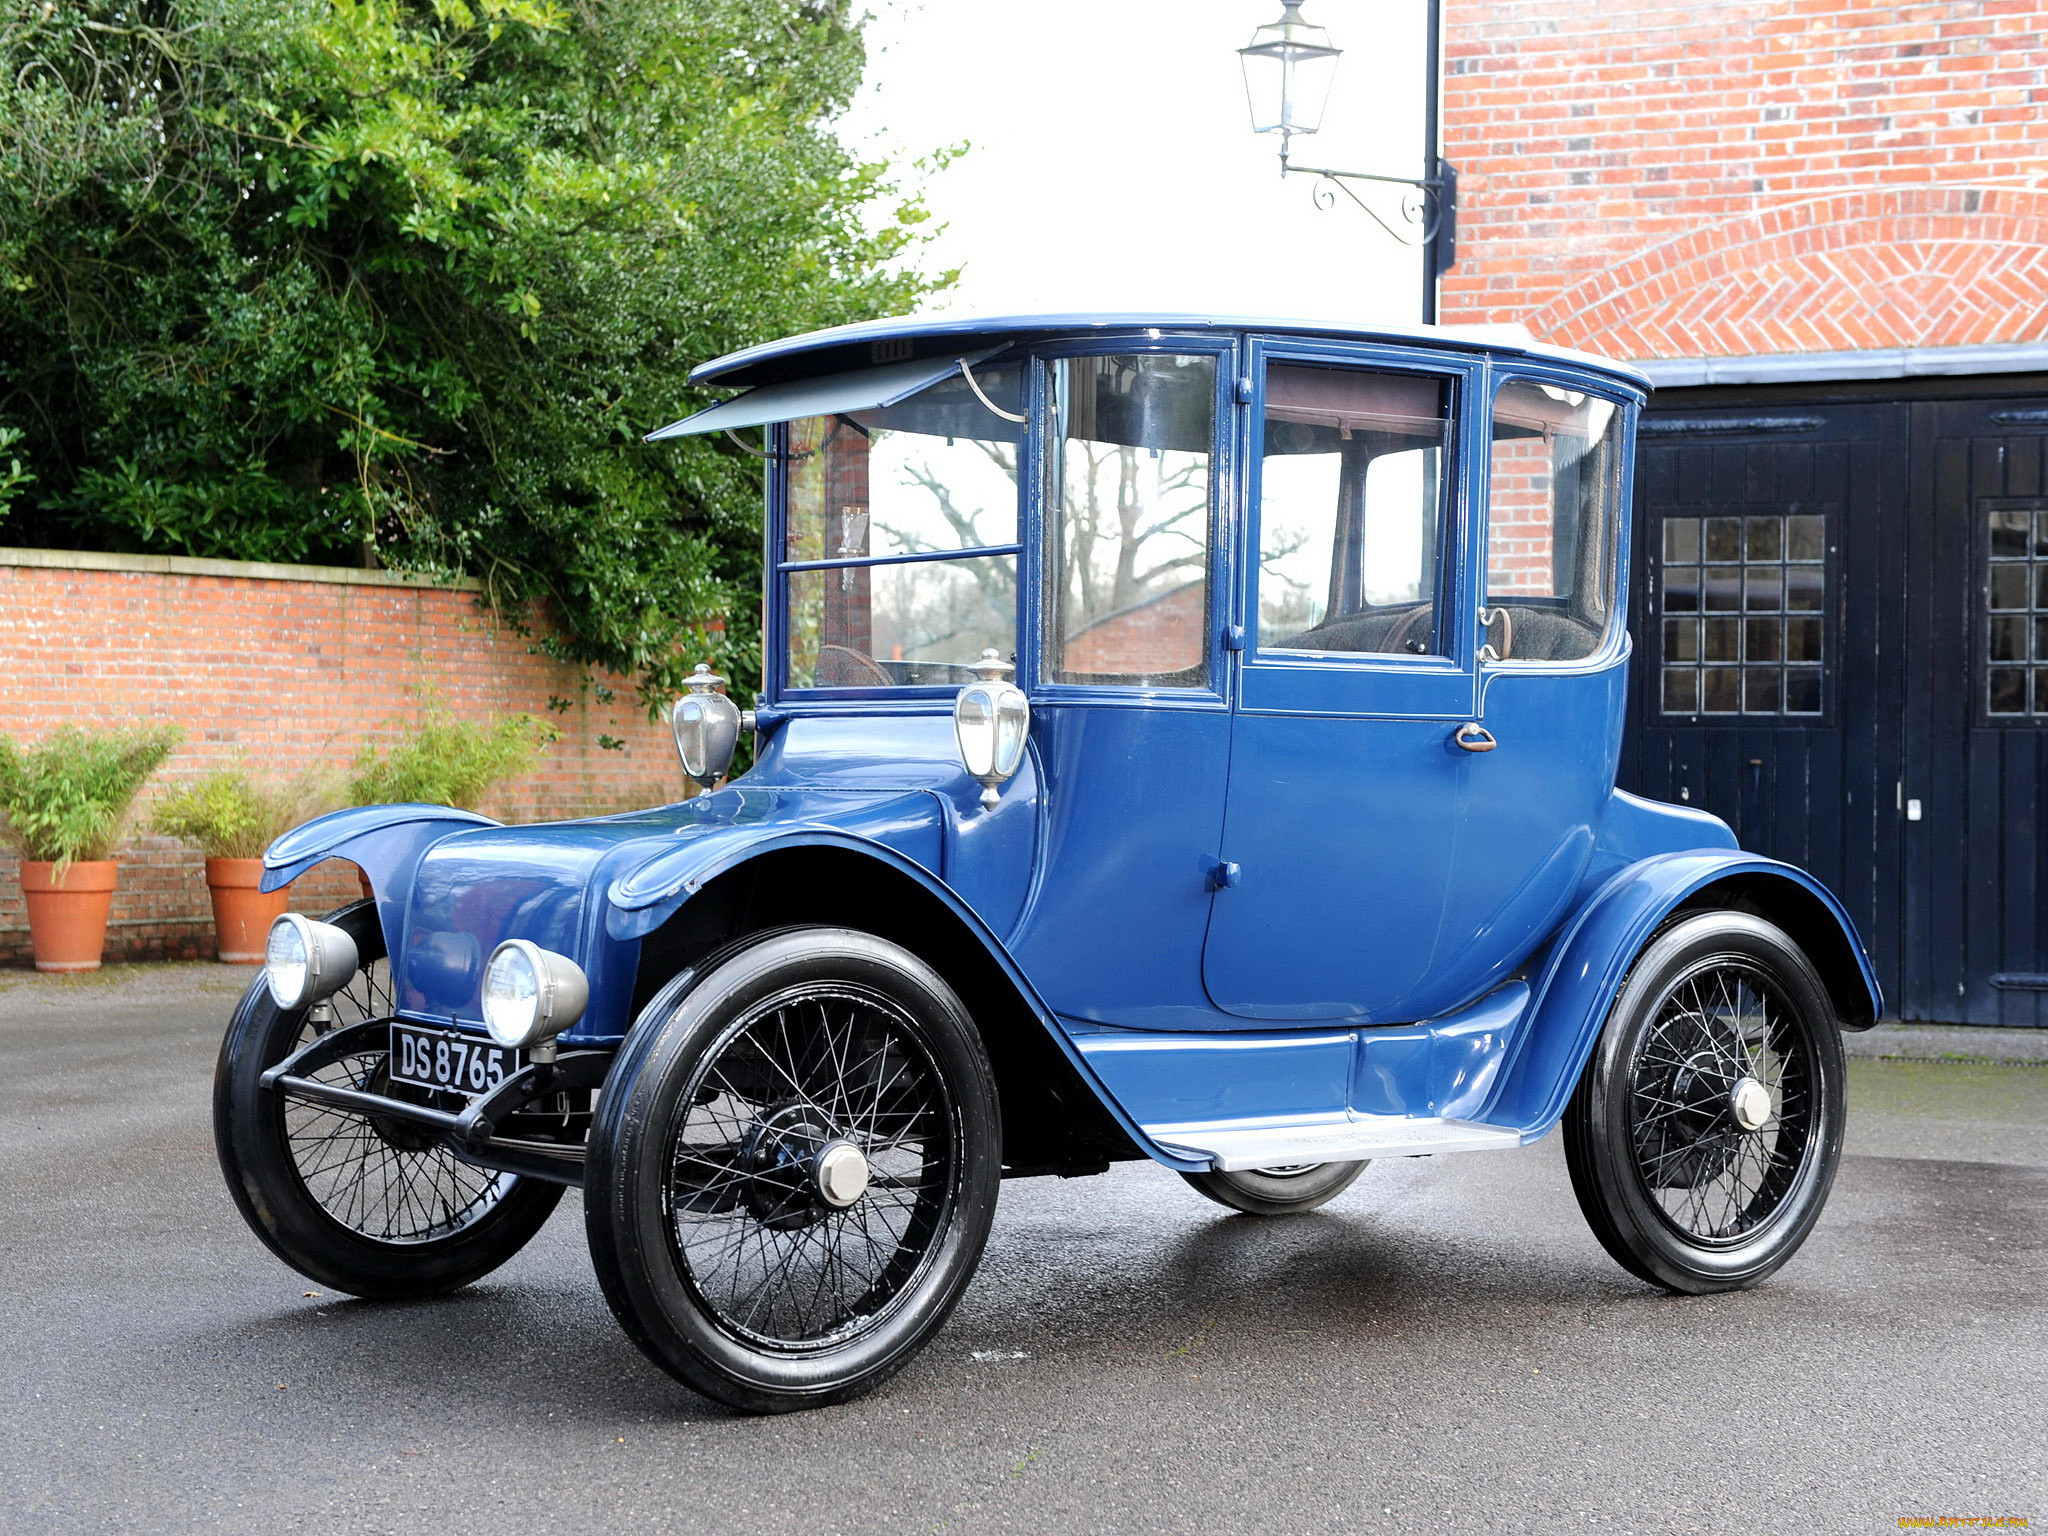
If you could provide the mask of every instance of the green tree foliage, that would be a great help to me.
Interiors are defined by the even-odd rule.
[[[670,697],[692,661],[709,654],[751,679],[758,572],[759,464],[720,441],[643,446],[640,435],[710,398],[685,384],[689,366],[734,347],[806,328],[905,310],[933,285],[905,270],[923,213],[831,135],[865,63],[858,9],[839,0],[0,0],[0,430],[22,432],[12,514],[0,498],[0,541],[287,561],[363,562],[483,577],[506,613],[544,598],[568,632],[568,659],[650,677],[649,699]],[[731,628],[715,647],[700,628],[715,616]]]

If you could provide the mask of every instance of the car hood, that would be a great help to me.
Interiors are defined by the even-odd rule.
[[[498,943],[517,937],[578,961],[592,980],[589,1019],[616,1018],[626,1000],[609,996],[628,967],[592,963],[599,947],[620,942],[606,931],[616,892],[637,890],[636,876],[705,866],[734,849],[770,837],[827,830],[887,846],[938,874],[944,814],[937,796],[926,790],[729,789],[656,810],[582,821],[471,829],[437,840],[421,859],[393,946],[395,1003],[401,1015],[440,1022],[480,1023],[479,992],[484,962]]]

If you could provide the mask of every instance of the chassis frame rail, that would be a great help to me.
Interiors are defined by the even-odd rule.
[[[398,1020],[386,1017],[331,1029],[263,1073],[258,1086],[284,1096],[406,1124],[441,1134],[457,1157],[483,1167],[581,1188],[586,1157],[583,1146],[498,1135],[502,1123],[542,1097],[559,1092],[601,1087],[616,1055],[608,1050],[570,1051],[551,1062],[531,1062],[485,1094],[470,1096],[464,1109],[456,1112],[316,1080],[305,1074],[336,1064],[349,1056],[388,1048],[390,1026]]]

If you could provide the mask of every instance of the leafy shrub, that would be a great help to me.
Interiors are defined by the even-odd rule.
[[[60,865],[107,858],[123,832],[127,813],[141,787],[165,760],[184,735],[175,725],[95,732],[68,725],[57,730],[39,747],[25,748],[0,734],[0,838],[26,861],[53,861]]]
[[[224,769],[171,791],[159,802],[151,823],[157,833],[197,845],[208,858],[256,859],[274,839],[331,804],[336,796],[331,784],[316,774],[304,774],[285,781],[258,779],[238,770]]]
[[[431,803],[473,810],[494,786],[525,773],[541,750],[559,736],[555,728],[527,714],[514,714],[489,722],[462,722],[444,709],[433,708],[419,724],[407,723],[407,737],[384,754],[367,742],[358,753],[345,795],[352,804]]]

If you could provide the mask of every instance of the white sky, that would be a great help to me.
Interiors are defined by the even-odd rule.
[[[925,184],[928,206],[946,231],[917,258],[927,271],[962,266],[961,281],[932,308],[976,312],[1135,308],[1410,322],[1419,316],[1420,259],[1346,201],[1325,212],[1311,202],[1312,178],[1278,175],[1278,136],[1251,133],[1236,50],[1280,11],[1279,0],[874,0],[868,82],[841,132],[861,154],[891,159],[912,183],[911,161],[965,139],[973,147]],[[1420,175],[1424,0],[1308,0],[1304,13],[1344,49],[1322,133],[1296,142],[1295,162],[1405,176]]]

